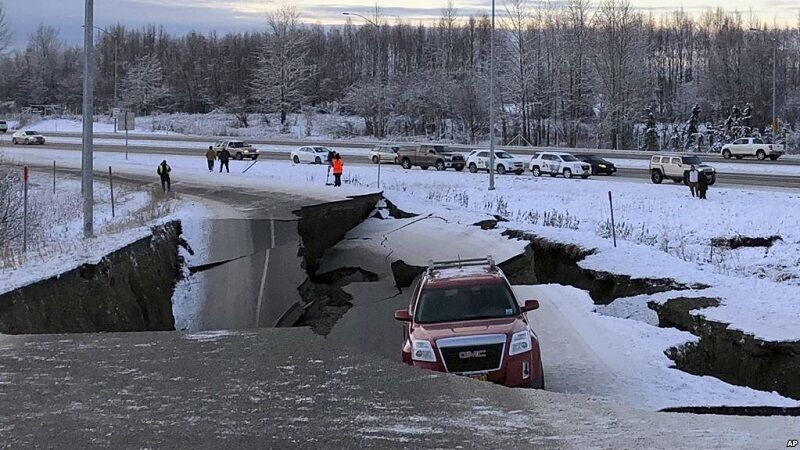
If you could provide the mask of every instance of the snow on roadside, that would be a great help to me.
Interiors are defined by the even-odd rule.
[[[52,179],[50,175],[31,171],[29,199],[33,200],[39,196],[45,199],[41,205],[43,233],[30,236],[29,249],[22,260],[20,250],[7,266],[0,268],[0,293],[5,293],[32,283],[55,276],[85,264],[96,264],[106,255],[151,234],[152,226],[171,220],[177,216],[184,217],[198,211],[195,202],[170,202],[160,205],[166,215],[152,219],[146,223],[141,222],[140,217],[147,218],[150,213],[151,200],[149,192],[129,190],[125,184],[120,183],[115,186],[115,218],[111,217],[110,193],[108,184],[95,182],[95,195],[96,199],[94,221],[96,237],[86,241],[82,237],[82,216],[80,212],[80,183],[77,179],[61,177],[57,178],[57,193],[54,201],[65,204],[66,210],[47,202],[51,195]]]
[[[541,309],[527,314],[545,344],[542,351],[546,369],[551,370],[551,378],[565,378],[591,393],[604,396],[621,403],[644,409],[653,410],[681,406],[770,406],[793,407],[800,406],[800,402],[777,394],[729,384],[710,376],[697,376],[673,368],[674,364],[664,353],[664,349],[698,340],[692,334],[669,328],[660,328],[635,320],[600,315],[594,312],[595,306],[587,292],[572,287],[556,285],[515,286],[515,291],[520,298],[539,298],[542,305]],[[587,348],[571,345],[567,349],[541,332],[549,327],[556,328],[562,333],[576,333]],[[589,370],[575,370],[584,367]]]

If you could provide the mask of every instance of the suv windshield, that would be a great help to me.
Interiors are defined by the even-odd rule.
[[[244,142],[240,141],[235,141],[230,143],[230,146],[236,148],[240,148],[244,147]]]
[[[512,317],[520,313],[518,306],[508,287],[502,284],[492,285],[460,286],[451,288],[436,288],[423,291],[417,304],[415,322],[420,323],[437,323],[497,318]]]
[[[682,161],[684,164],[697,165],[702,164],[701,160],[696,156],[684,156],[683,158],[682,156]]]
[[[35,131],[26,131],[25,134],[28,135],[34,135],[39,134]]]
[[[578,161],[578,159],[571,155],[563,154],[561,155],[560,155],[563,161],[568,162],[574,162]]]

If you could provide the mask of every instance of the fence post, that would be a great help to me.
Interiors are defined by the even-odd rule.
[[[381,169],[381,156],[379,152],[378,155],[378,166],[377,185],[378,189],[380,189],[380,185]]]
[[[27,253],[27,235],[28,233],[27,224],[28,196],[28,188],[29,170],[27,166],[24,166],[24,188],[23,211],[23,253]]]
[[[53,194],[57,193],[56,192],[56,162],[54,159],[53,164]]]
[[[613,243],[615,248],[617,247],[616,234],[613,203],[612,194],[611,190],[610,192],[609,190],[608,195],[611,213],[612,234],[613,238]]]
[[[109,178],[111,197],[112,218],[116,217],[115,216],[115,208],[114,197],[113,180],[112,169],[110,165],[109,168]]]

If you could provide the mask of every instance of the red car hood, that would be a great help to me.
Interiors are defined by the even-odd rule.
[[[526,323],[520,317],[510,317],[508,318],[479,320],[455,322],[431,324],[415,324],[412,333],[413,338],[422,340],[435,341],[439,339],[445,338],[475,335],[496,334],[505,334],[507,335],[527,329]]]

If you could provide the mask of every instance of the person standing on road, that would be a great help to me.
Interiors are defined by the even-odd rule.
[[[229,173],[229,161],[231,155],[227,148],[223,148],[217,156],[220,162],[220,173],[222,173],[223,166],[227,172],[225,173]]]
[[[704,171],[700,171],[698,175],[698,195],[699,199],[707,199],[706,194],[709,186],[708,182],[708,178]]]
[[[214,151],[212,146],[209,146],[207,153],[206,151],[206,156],[208,167],[209,172],[213,172],[214,168],[214,162],[216,158],[216,152]]]
[[[335,179],[334,184],[335,187],[341,187],[341,178],[343,171],[344,164],[342,158],[338,153],[333,156],[332,167],[333,167],[332,171]]]
[[[699,174],[696,166],[692,165],[690,170],[688,174],[688,183],[692,197],[696,197],[699,193],[698,190]]]
[[[163,192],[171,191],[171,181],[170,176],[171,168],[164,159],[161,164],[158,166],[157,173],[160,177],[161,184]]]

